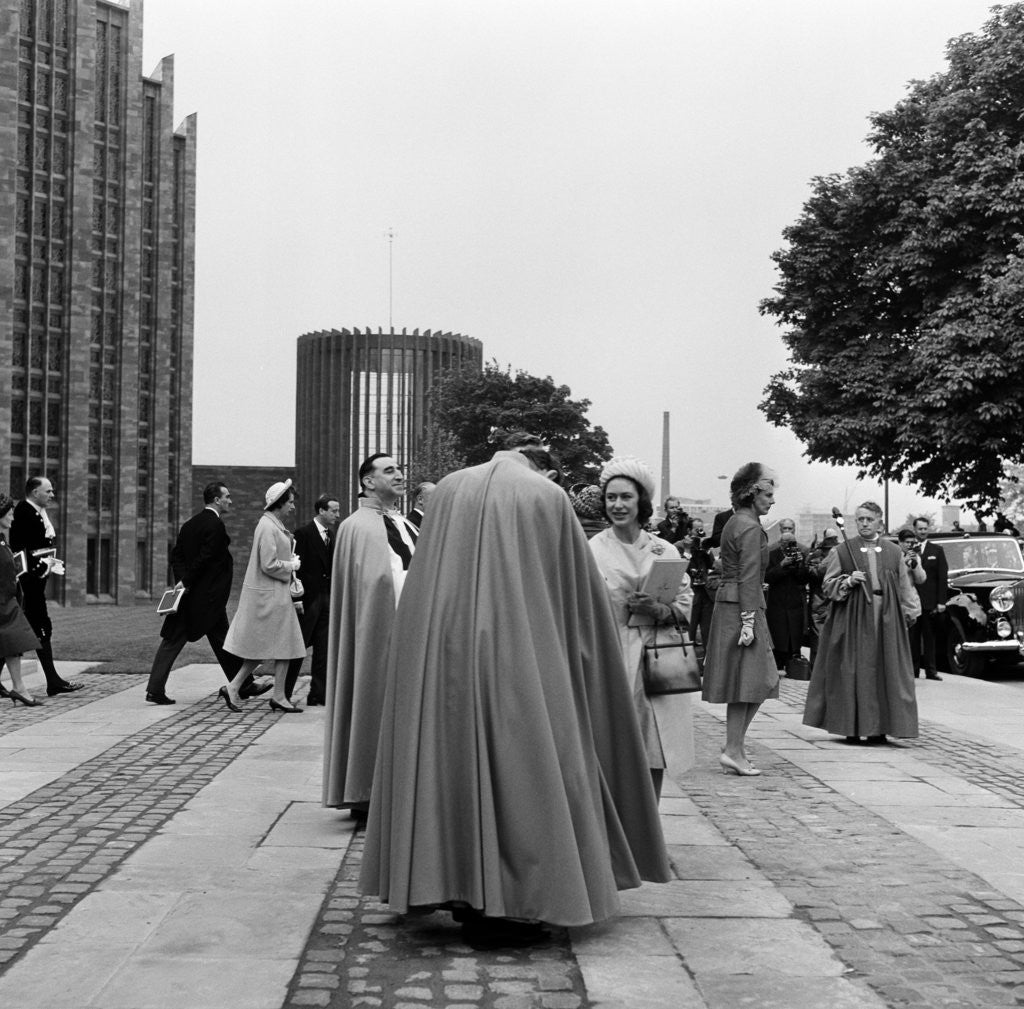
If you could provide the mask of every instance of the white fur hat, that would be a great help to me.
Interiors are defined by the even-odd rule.
[[[627,477],[632,479],[646,490],[648,495],[653,499],[655,486],[655,479],[653,473],[645,463],[635,457],[619,456],[613,458],[606,463],[601,472],[599,480],[602,490],[613,477]]]

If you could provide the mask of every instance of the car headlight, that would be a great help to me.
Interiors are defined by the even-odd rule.
[[[1012,588],[1004,586],[993,590],[990,595],[990,604],[992,608],[999,612],[1007,612],[1013,607],[1014,599]]]

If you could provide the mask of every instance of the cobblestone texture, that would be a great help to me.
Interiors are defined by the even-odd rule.
[[[984,881],[764,747],[755,747],[764,776],[757,779],[689,778],[686,791],[701,811],[794,905],[796,915],[809,921],[850,968],[880,994],[890,1006],[911,1009],[975,1009],[1024,1004],[1024,950],[1016,948],[1023,940],[1024,906],[992,890]],[[1024,809],[1024,759],[1018,751],[973,739],[929,723],[921,723],[921,739],[907,742],[916,757],[988,788]],[[709,763],[716,757],[723,733],[721,723],[701,711],[695,717],[699,761]],[[807,684],[782,682],[781,701],[801,711]]]
[[[190,706],[127,738],[53,782],[0,809],[0,970],[22,955],[87,893],[118,868],[128,855],[160,830],[189,800],[265,732],[278,717],[263,706],[229,718],[214,694],[208,704]],[[55,698],[42,706],[0,714],[0,736],[130,687],[139,689],[144,681],[132,673],[84,677],[89,689]]]
[[[564,929],[553,929],[550,943],[526,950],[476,952],[461,942],[459,927],[446,912],[417,916],[399,916],[375,901],[359,896],[357,884],[363,848],[363,834],[354,837],[338,874],[325,899],[285,1003],[285,1009],[318,1005],[335,1009],[363,1006],[385,1009],[434,1009],[438,1007],[494,1009],[585,1009],[590,1005]]]
[[[744,780],[711,774],[724,731],[719,721],[698,710],[695,719],[699,771],[684,778],[684,790],[704,815],[794,905],[794,916],[811,924],[848,967],[893,1007],[906,1009],[972,1009],[1024,1005],[1024,907],[767,748],[755,747],[764,777]],[[29,796],[0,809],[0,973],[19,957],[274,723],[276,716],[263,707],[230,718],[212,696],[209,703],[188,707],[135,734]],[[591,1006],[564,930],[555,930],[548,945],[524,951],[475,952],[461,943],[458,928],[445,913],[401,918],[355,891],[363,845],[360,834],[353,841],[327,893],[288,992],[284,1007],[347,1007],[487,1009],[587,1009]],[[1024,809],[1024,754],[924,722],[920,739],[907,744],[917,758],[987,789]],[[0,736],[124,689],[143,686],[137,675],[86,676],[90,688],[31,710],[0,704]],[[800,711],[807,685],[783,682],[782,702]]]

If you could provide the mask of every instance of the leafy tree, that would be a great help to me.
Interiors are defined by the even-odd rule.
[[[520,370],[514,372],[491,361],[480,371],[469,368],[443,376],[433,386],[430,395],[431,416],[438,427],[450,433],[455,451],[465,459],[465,465],[474,465],[486,461],[501,447],[505,436],[512,431],[525,430],[543,438],[559,457],[569,482],[594,482],[599,468],[613,454],[606,433],[600,426],[593,427],[586,415],[590,400],[572,400],[569,386],[555,384],[550,376],[541,378]]]
[[[1003,514],[1017,526],[1024,528],[1024,466],[1017,465],[1008,468],[1004,479],[1000,485],[1000,494],[999,511]]]
[[[871,115],[873,160],[844,174],[816,178],[798,221],[783,231],[787,246],[773,255],[781,276],[774,296],[762,302],[761,311],[784,325],[791,366],[771,377],[761,408],[772,423],[790,428],[805,444],[808,457],[836,464],[854,464],[875,478],[909,479],[928,495],[964,498],[977,507],[997,504],[1005,464],[1024,460],[1024,4],[996,8],[981,33],[953,39],[947,46],[948,71],[910,85],[907,97],[891,111]]]
[[[466,466],[465,457],[460,450],[456,439],[450,432],[434,424],[428,428],[410,473],[408,486],[410,490],[422,482],[436,482],[449,473]]]

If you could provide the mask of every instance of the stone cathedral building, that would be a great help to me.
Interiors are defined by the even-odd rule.
[[[63,603],[108,602],[126,605],[148,599],[165,585],[169,544],[191,507],[193,292],[196,132],[194,115],[175,128],[173,120],[173,59],[163,59],[150,77],[142,73],[142,0],[0,0],[0,433],[0,486],[21,498],[27,476],[44,474],[53,482],[60,508],[52,515],[68,576],[52,579],[54,596]]]

